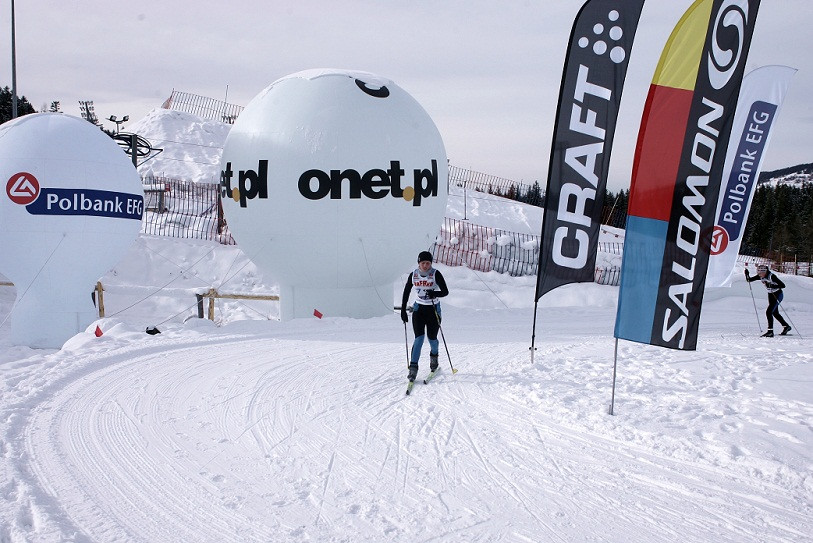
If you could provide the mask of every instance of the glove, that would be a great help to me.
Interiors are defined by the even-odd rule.
[[[401,310],[401,320],[405,323],[409,322],[408,321],[408,318],[406,309],[404,306]]]
[[[426,292],[426,294],[427,298],[432,299],[436,299],[437,297],[437,291],[433,290],[430,290]]]
[[[746,279],[750,279],[749,269],[748,271],[747,267],[744,271]]]

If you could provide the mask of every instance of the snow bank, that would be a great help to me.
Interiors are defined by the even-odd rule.
[[[138,169],[141,176],[158,176],[203,183],[219,183],[221,170],[220,161],[225,140],[232,125],[216,121],[204,119],[191,114],[165,109],[155,108],[146,117],[128,126],[128,131],[135,133],[149,140],[153,147],[163,149],[156,157],[141,164]]]

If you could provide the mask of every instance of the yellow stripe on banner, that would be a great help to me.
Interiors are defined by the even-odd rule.
[[[698,71],[709,25],[714,0],[697,0],[684,14],[673,30],[664,48],[657,68],[652,83],[656,85],[687,90],[694,90]]]

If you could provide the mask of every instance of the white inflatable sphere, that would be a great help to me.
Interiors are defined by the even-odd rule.
[[[91,297],[96,281],[122,257],[140,232],[143,203],[143,192],[140,179],[129,158],[114,141],[97,127],[82,119],[58,113],[43,113],[27,115],[0,125],[0,179],[3,183],[3,192],[0,196],[0,272],[13,282],[17,290],[17,299],[11,317],[11,342],[37,347],[60,348],[68,338],[83,330],[98,316]]]
[[[418,251],[429,249],[442,225],[447,199],[448,165],[441,136],[428,114],[409,94],[389,80],[366,73],[337,70],[309,70],[277,80],[252,100],[240,115],[227,138],[222,157],[224,210],[230,229],[244,253],[280,283],[282,318],[310,316],[315,308],[326,315],[361,317],[381,315],[392,311],[392,282],[415,266]]]

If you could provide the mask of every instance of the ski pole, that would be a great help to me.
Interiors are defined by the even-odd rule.
[[[445,336],[442,329],[440,316],[437,310],[437,306],[432,298],[432,303],[433,307],[439,327],[440,332],[450,365],[452,372],[452,374],[456,374],[458,370],[453,367],[449,352],[448,347],[445,340]]]
[[[405,338],[406,360],[407,358],[407,368],[409,368],[410,359],[409,352],[408,340],[407,331],[407,324],[408,323],[404,322]]]
[[[748,276],[746,276],[746,281],[749,287],[749,290],[751,293],[752,300],[760,332],[761,334],[762,332],[761,323],[759,317],[752,288],[751,286],[751,282],[748,280]]]
[[[785,314],[784,316],[795,330],[796,330],[797,335],[801,338],[802,338],[802,336],[795,324],[790,318],[789,314],[787,310],[785,310]],[[781,303],[780,301],[777,305],[777,311],[778,313],[780,306],[781,308]]]

